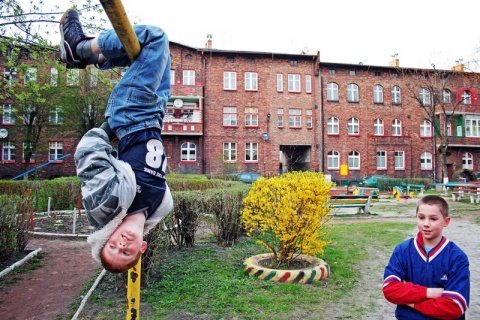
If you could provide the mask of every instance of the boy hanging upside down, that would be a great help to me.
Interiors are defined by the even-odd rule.
[[[82,183],[82,200],[89,220],[98,230],[89,236],[87,241],[92,246],[92,256],[111,272],[123,272],[135,265],[148,244],[142,238],[173,209],[173,200],[165,179],[167,162],[161,137],[161,131],[170,89],[170,63],[169,42],[163,30],[153,26],[141,25],[133,27],[142,50],[133,62],[128,57],[114,29],[104,31],[97,37],[86,37],[83,31],[78,12],[70,8],[64,14],[60,22],[61,41],[60,45],[61,61],[65,63],[67,68],[85,69],[88,64],[95,64],[102,70],[118,67],[130,67],[110,95],[105,115],[107,120],[101,127],[92,129],[83,136],[77,147],[75,158],[78,176]],[[118,139],[118,152],[110,145],[113,139]]]

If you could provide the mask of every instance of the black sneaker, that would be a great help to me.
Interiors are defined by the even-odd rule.
[[[93,37],[87,37],[84,33],[79,18],[79,14],[75,9],[71,8],[65,12],[60,21],[60,32],[61,36],[60,49],[60,60],[65,63],[68,69],[85,69],[87,65],[86,60],[80,58],[76,53],[76,46],[81,40],[93,39]]]

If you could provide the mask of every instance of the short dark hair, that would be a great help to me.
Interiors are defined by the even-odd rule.
[[[449,206],[445,199],[443,197],[436,195],[429,195],[422,197],[419,201],[416,208],[416,213],[418,213],[419,206],[422,204],[433,205],[437,205],[439,208],[444,218],[448,217],[449,215]]]
[[[138,262],[142,254],[143,253],[139,251],[136,257],[129,263],[125,265],[112,264],[110,261],[108,261],[104,255],[104,250],[102,249],[100,256],[102,266],[108,271],[112,273],[122,273],[127,271],[131,268],[135,266]]]

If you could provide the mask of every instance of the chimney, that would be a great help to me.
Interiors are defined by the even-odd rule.
[[[207,40],[205,44],[205,48],[210,49],[212,49],[212,34],[207,34]]]
[[[391,62],[390,60],[389,66],[392,67],[399,67],[399,64],[398,53],[394,53],[392,56],[393,60]]]
[[[464,72],[464,68],[463,59],[458,59],[460,60],[456,60],[456,65],[452,67],[452,71],[459,72]]]

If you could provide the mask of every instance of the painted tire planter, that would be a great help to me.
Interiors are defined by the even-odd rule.
[[[330,275],[330,267],[324,260],[311,256],[301,254],[295,259],[306,261],[312,266],[302,269],[286,270],[272,269],[263,267],[260,262],[264,260],[268,260],[272,258],[273,254],[270,253],[266,254],[261,254],[250,257],[244,260],[244,264],[245,275],[254,276],[259,279],[277,282],[307,284],[324,279]]]

